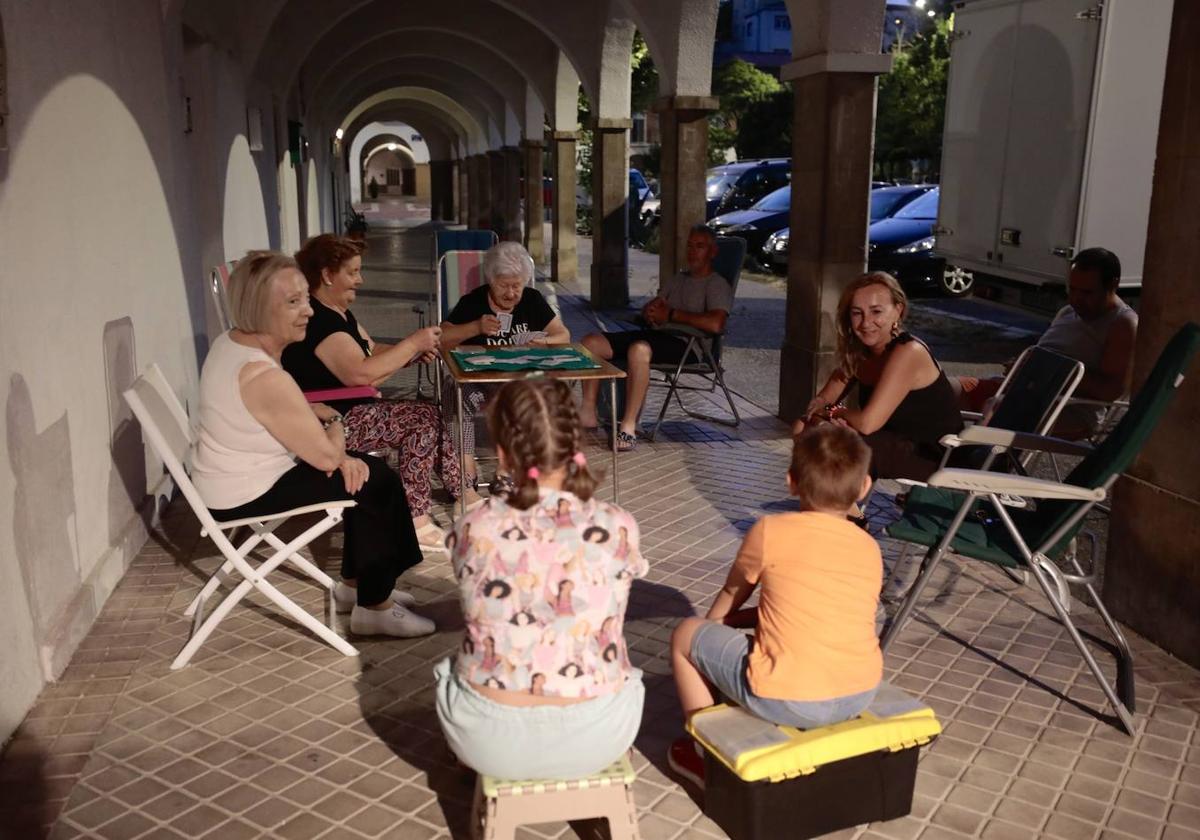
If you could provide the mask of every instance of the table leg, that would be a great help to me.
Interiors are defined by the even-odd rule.
[[[465,493],[466,485],[466,478],[465,465],[466,461],[465,442],[465,432],[463,406],[463,397],[461,384],[455,381],[455,388],[457,404],[458,444],[460,467],[460,495],[459,499],[460,517],[465,515],[466,509]]]
[[[612,432],[611,440],[612,446],[612,468],[613,504],[619,504],[618,480],[617,474],[618,458],[618,442],[617,437],[619,428],[617,419],[616,379],[610,379],[610,397]]]

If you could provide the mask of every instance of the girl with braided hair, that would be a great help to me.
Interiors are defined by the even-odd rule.
[[[649,568],[640,552],[638,524],[625,510],[592,497],[597,483],[582,451],[582,432],[572,391],[560,380],[536,379],[509,383],[499,390],[489,409],[489,427],[504,472],[513,477],[514,487],[506,496],[493,496],[458,522],[449,542],[465,618],[465,638],[457,654],[436,664],[436,709],[448,742],[461,761],[481,773],[506,778],[579,778],[611,765],[631,746],[640,722],[644,692],[640,672],[630,664],[622,627],[633,578],[644,576]],[[487,598],[501,586],[521,597]]]

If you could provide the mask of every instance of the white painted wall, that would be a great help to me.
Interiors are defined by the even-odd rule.
[[[81,5],[70,0],[0,0],[8,58],[8,151],[0,151],[0,373],[5,406],[0,425],[0,640],[0,743],[13,732],[46,680],[59,674],[144,540],[154,507],[146,494],[165,489],[161,464],[148,452],[119,394],[148,363],[158,363],[186,402],[193,402],[200,361],[207,347],[205,279],[212,264],[281,242],[273,103],[267,92],[247,83],[243,69],[227,50],[197,43],[184,47],[177,24],[164,26],[160,4],[149,0]],[[263,113],[264,151],[251,151],[246,136],[247,91]],[[191,131],[185,118],[184,97],[191,98]]]
[[[0,741],[11,734],[47,678],[62,668],[146,535],[136,509],[162,467],[148,459],[119,394],[139,367],[156,360],[176,386],[190,395],[197,379],[197,335],[204,316],[189,264],[199,253],[184,215],[190,196],[183,161],[178,72],[166,70],[158,3],[79,4],[64,0],[30,3],[1,0],[9,67],[9,151],[0,153],[0,380],[6,406],[0,425],[0,585]]]

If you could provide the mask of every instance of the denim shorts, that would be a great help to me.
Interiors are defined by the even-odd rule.
[[[750,689],[747,678],[747,668],[751,639],[744,631],[707,621],[693,636],[689,657],[703,676],[729,700],[756,716],[774,723],[805,729],[812,729],[857,717],[868,707],[877,692],[875,688],[860,693],[819,701],[790,701],[758,697]]]
[[[575,779],[600,771],[618,760],[631,747],[641,722],[644,693],[641,670],[634,669],[623,689],[572,705],[510,706],[484,697],[454,672],[453,658],[443,659],[434,666],[436,711],[447,741],[459,760],[480,773],[506,779]]]

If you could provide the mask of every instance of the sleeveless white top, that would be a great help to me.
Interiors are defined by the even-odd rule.
[[[207,506],[212,509],[228,509],[250,502],[265,493],[281,476],[295,465],[294,456],[251,415],[242,400],[239,384],[239,372],[244,365],[253,362],[266,362],[275,368],[279,365],[263,350],[237,344],[226,332],[214,341],[202,369],[199,391],[197,442],[191,473],[194,485]]]

